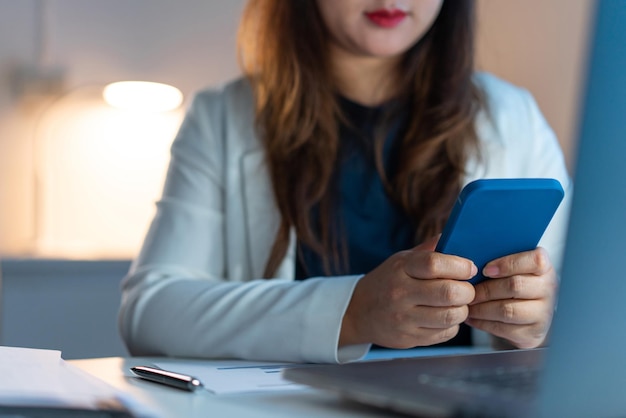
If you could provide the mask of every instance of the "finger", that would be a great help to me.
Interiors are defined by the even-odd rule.
[[[434,252],[426,251],[421,251],[414,249],[407,253],[406,263],[404,267],[406,273],[409,277],[421,279],[444,279],[467,280],[473,277],[477,274],[477,268],[472,261],[461,257]]]
[[[414,320],[410,321],[416,326],[420,328],[437,329],[446,329],[462,323],[467,319],[469,310],[467,305],[456,307],[428,307],[420,306],[415,308],[412,313]]]
[[[484,331],[495,336],[503,338],[507,340],[517,347],[522,349],[535,348],[539,346],[545,341],[547,334],[547,327],[539,326],[537,324],[527,325],[516,325],[493,321],[474,319],[467,319],[466,324],[470,326]]]
[[[512,299],[508,300],[504,300],[488,302],[470,306],[468,318],[473,319],[486,320],[519,325],[525,325],[549,320],[550,314],[549,303],[543,300],[519,300]]]
[[[459,330],[459,325],[457,325],[444,329],[415,328],[415,327],[405,332],[394,333],[392,337],[383,338],[372,342],[373,343],[384,347],[402,349],[410,348],[418,346],[429,346],[447,341],[456,336]]]
[[[483,274],[487,277],[495,278],[526,274],[541,275],[546,273],[553,268],[546,249],[539,247],[534,250],[510,255],[492,261],[487,264],[483,270]]]
[[[419,330],[420,338],[420,346],[428,346],[441,343],[447,341],[451,339],[458,334],[459,329],[459,325],[456,325],[449,328],[441,329],[434,329],[422,328]]]
[[[539,277],[535,276],[519,275],[514,276],[485,280],[475,286],[475,297],[471,304],[473,305],[489,301],[515,298],[516,299],[538,299],[550,297],[554,293],[556,286],[556,276],[552,275]]]
[[[447,279],[439,280],[412,280],[408,282],[406,288],[410,291],[409,300],[412,305],[417,305],[431,307],[457,307],[470,304],[475,298],[475,290],[474,286],[467,282]]]

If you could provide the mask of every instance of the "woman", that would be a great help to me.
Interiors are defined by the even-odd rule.
[[[473,73],[473,0],[318,0],[312,1],[250,0],[241,27],[242,64],[247,77],[217,90],[202,91],[196,98],[172,147],[172,159],[162,201],[140,254],[124,282],[120,320],[121,332],[132,354],[235,358],[308,362],[344,362],[361,358],[373,344],[397,349],[441,343],[469,344],[480,329],[513,347],[535,347],[546,342],[557,281],[551,258],[558,261],[564,214],[557,215],[537,250],[505,257],[488,264],[483,273],[492,278],[474,287],[466,281],[478,272],[470,260],[433,252],[438,235],[463,184],[480,177],[554,177],[568,189],[568,178],[559,146],[529,94],[489,75]]]

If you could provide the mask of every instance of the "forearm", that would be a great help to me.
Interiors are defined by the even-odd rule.
[[[201,279],[187,279],[162,276],[155,280],[148,272],[143,278],[131,277],[134,286],[125,289],[125,296],[120,313],[121,331],[133,355],[161,355],[206,358],[239,358],[255,360],[310,362],[333,362],[353,360],[365,354],[367,347],[342,349],[344,353],[338,352],[337,346],[341,321],[357,277],[338,277],[330,279],[311,279],[301,282],[278,280],[257,280],[245,283],[233,283]]]

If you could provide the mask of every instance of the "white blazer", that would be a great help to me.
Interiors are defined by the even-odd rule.
[[[123,282],[123,294],[119,317],[120,330],[131,354],[308,362],[343,362],[358,359],[368,351],[369,344],[337,348],[342,318],[360,276],[346,276],[295,281],[295,236],[274,280],[260,280],[279,224],[279,214],[275,205],[262,146],[254,131],[254,107],[250,85],[244,80],[238,80],[219,89],[200,92],[195,98],[172,147],[172,157],[162,198],[157,204],[157,212],[140,253]],[[529,93],[487,74],[476,74],[476,80],[485,91],[489,111],[478,115],[477,124],[483,160],[468,162],[466,183],[477,178],[550,177],[560,180],[569,196],[570,182],[558,142]],[[562,206],[540,244],[547,248],[556,266],[560,263],[568,203]]]

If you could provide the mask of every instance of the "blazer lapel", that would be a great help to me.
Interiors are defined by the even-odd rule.
[[[245,153],[241,159],[242,169],[243,205],[247,224],[244,229],[248,231],[247,242],[248,255],[253,277],[262,277],[280,222],[280,216],[275,201],[263,150],[256,149]]]

